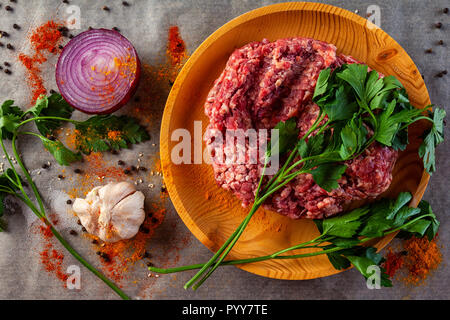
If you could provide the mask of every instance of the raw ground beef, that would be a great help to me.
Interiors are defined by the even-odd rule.
[[[217,151],[224,151],[227,155],[227,148],[220,144],[215,144],[214,132],[220,132],[225,136],[225,130],[271,129],[280,121],[285,121],[295,116],[302,137],[317,118],[319,108],[311,100],[320,70],[330,67],[334,68],[346,63],[361,63],[349,56],[337,55],[335,45],[307,38],[290,38],[270,42],[266,39],[260,42],[254,42],[234,51],[230,57],[224,70],[216,81],[207,98],[205,105],[205,112],[210,121],[205,139],[209,152],[214,156]],[[393,149],[374,143],[360,156],[345,163],[349,167],[339,181],[339,188],[328,192],[320,188],[313,180],[310,174],[300,175],[264,202],[265,207],[291,218],[325,218],[341,212],[344,206],[352,201],[376,197],[388,188],[392,180],[392,170],[398,155]],[[226,161],[219,161],[213,158],[213,167],[216,181],[222,187],[233,192],[242,202],[245,207],[252,203],[259,180],[262,161],[256,163],[250,160],[256,158],[258,153],[246,142],[247,152],[243,161],[236,164],[231,157],[225,157]]]

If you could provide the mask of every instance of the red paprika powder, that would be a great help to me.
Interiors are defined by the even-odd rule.
[[[42,94],[46,94],[47,90],[45,89],[40,67],[43,62],[47,61],[46,55],[47,53],[56,54],[58,51],[58,46],[62,38],[62,34],[59,30],[62,25],[52,21],[48,21],[35,29],[32,33],[29,38],[31,46],[33,52],[32,55],[27,55],[23,53],[19,53],[19,60],[24,65],[27,70],[27,78],[32,91],[32,97],[31,104],[34,104],[38,97]]]

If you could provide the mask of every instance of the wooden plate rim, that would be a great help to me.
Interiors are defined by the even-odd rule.
[[[164,176],[171,175],[170,153],[168,139],[170,135],[170,121],[178,94],[187,75],[197,60],[197,57],[202,55],[214,41],[221,37],[234,28],[248,21],[259,18],[265,15],[289,11],[317,11],[323,13],[335,15],[361,25],[364,25],[369,21],[352,12],[335,6],[326,4],[311,2],[287,2],[261,7],[245,13],[229,21],[210,35],[194,52],[187,61],[178,75],[167,99],[162,119],[160,134],[160,150],[162,170]],[[178,214],[184,223],[196,238],[210,250],[214,247],[214,242],[210,240],[206,234],[199,228],[186,209],[175,185],[168,182],[166,185],[169,195]],[[322,270],[322,275],[317,275],[309,273],[292,275],[276,273],[276,275],[272,274],[262,273],[257,269],[251,268],[252,264],[245,265],[237,265],[237,267],[248,272],[269,278],[289,280],[305,280],[324,277],[336,274],[346,270],[336,270],[330,265],[329,270]],[[421,180],[411,202],[411,206],[417,206],[424,194],[430,178],[429,174],[424,170],[422,174]],[[381,239],[377,244],[377,248],[380,250],[386,246],[396,235],[392,235]],[[411,61],[414,68],[418,71],[414,62],[405,50],[388,34],[383,29],[377,28],[377,32],[381,32],[401,47]],[[429,102],[429,93],[424,83],[427,99]]]

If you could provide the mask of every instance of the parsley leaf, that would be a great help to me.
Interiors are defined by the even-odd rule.
[[[14,105],[14,100],[7,100],[1,105],[0,110],[0,133],[1,137],[8,139],[12,139],[13,133],[16,128],[20,122],[20,120],[24,114],[20,108]]]
[[[433,121],[433,125],[422,143],[419,148],[419,155],[423,160],[424,166],[428,173],[431,174],[436,171],[435,160],[435,149],[438,144],[442,143],[444,139],[443,122],[446,115],[445,110],[436,107],[435,112],[431,114]]]
[[[117,150],[123,148],[128,148],[128,144],[132,143],[133,144],[148,140],[150,138],[146,130],[137,123],[135,119],[127,116],[102,115],[100,116],[94,116],[85,121],[76,123],[74,128],[78,131],[76,145],[77,149],[86,154],[90,154],[92,152],[101,152],[109,150]]]
[[[363,222],[359,219],[370,211],[368,207],[363,207],[354,210],[347,214],[323,220],[322,227],[323,229],[322,234],[324,234],[344,238],[351,238],[357,235],[357,231],[360,227]]]
[[[323,189],[329,192],[334,189],[339,188],[338,181],[347,168],[347,166],[342,164],[326,163],[320,165],[311,171],[314,181]]]
[[[6,228],[6,223],[2,218],[4,214],[5,209],[4,202],[5,198],[12,193],[19,189],[6,177],[8,176],[14,179],[14,172],[12,169],[8,168],[0,177],[0,232],[5,230]]]
[[[70,119],[74,109],[63,99],[61,95],[55,93],[48,97],[42,96],[37,100],[35,106],[29,109],[27,112],[32,114],[36,117],[57,117],[66,119]],[[38,130],[41,134],[45,136],[49,136],[53,134],[55,129],[59,128],[62,124],[63,120],[51,119],[47,119],[43,120],[42,119],[34,121]]]
[[[65,165],[65,166],[69,165],[74,162],[78,161],[82,159],[81,153],[75,153],[69,149],[64,146],[61,141],[57,140],[50,140],[43,136],[39,136],[44,146],[54,157],[57,162],[61,165]]]

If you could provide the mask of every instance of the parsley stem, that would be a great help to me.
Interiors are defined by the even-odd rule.
[[[261,205],[254,202],[254,203],[250,211],[246,217],[238,227],[222,246],[210,260],[203,266],[199,272],[184,285],[184,288],[187,289],[193,285],[206,271],[206,269],[212,266],[216,261],[219,257],[218,263],[213,266],[204,278],[200,280],[199,284],[195,285],[195,289],[199,287],[214,271],[220,264],[228,254],[241,235],[253,215],[259,207]],[[256,192],[255,197],[257,199],[263,181],[264,175],[268,162],[266,156],[265,163],[263,169]],[[221,255],[225,250],[225,252],[221,257]]]
[[[25,120],[18,124],[18,125],[16,129],[30,122],[38,120],[56,120],[68,122],[75,124],[80,122],[78,121],[66,118],[51,116],[42,116],[40,117],[35,117]]]
[[[36,199],[38,202],[41,211],[45,216],[45,211],[42,199],[39,192],[30,175],[24,165],[19,154],[18,154],[16,146],[16,141],[18,132],[16,130],[13,135],[12,141],[11,143],[13,152],[16,158],[17,163],[18,163],[22,170],[35,195]]]
[[[51,231],[60,242],[78,261],[99,278],[108,286],[119,295],[122,299],[127,300],[131,299],[118,287],[111,281],[100,272],[92,266],[74,249],[70,245],[59,233],[50,223],[44,216],[42,219],[45,224],[50,227]]]
[[[76,259],[89,270],[93,273],[114,291],[123,299],[129,300],[130,299],[123,291],[96,269],[92,266],[74,249],[70,245],[51,224],[46,217],[43,203],[37,188],[25,167],[17,151],[16,145],[17,129],[14,133],[12,140],[12,149],[18,163],[26,177],[33,191],[38,202],[39,202],[40,210],[35,206],[23,188],[21,180],[10,158],[5,146],[2,138],[0,136],[0,144],[16,177],[17,181],[15,181],[5,173],[5,176],[18,188],[19,188],[23,196],[11,190],[5,190],[6,192],[15,196],[27,205],[38,218],[48,226],[49,226],[51,231],[59,241],[69,252]],[[29,132],[23,134],[32,134],[38,136],[40,135]],[[28,119],[30,120],[34,120],[38,118]]]
[[[413,123],[420,120],[427,120],[433,123],[434,123],[434,120],[426,116],[420,116],[415,118],[410,122],[408,123],[403,125],[399,130],[400,131],[401,131],[408,127]]]

